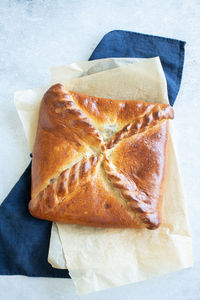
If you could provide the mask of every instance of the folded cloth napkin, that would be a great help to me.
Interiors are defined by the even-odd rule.
[[[89,60],[99,59],[99,58],[122,57],[149,58],[159,56],[162,64],[167,81],[168,92],[169,102],[173,106],[179,90],[182,76],[183,65],[184,61],[184,50],[185,42],[183,41],[150,35],[142,34],[128,31],[118,30],[114,30],[105,35],[96,48],[93,52]]]
[[[47,260],[48,254],[49,242],[51,230],[51,222],[37,219],[32,217],[28,211],[28,205],[31,195],[31,164],[30,164],[4,201],[0,207],[0,275],[22,275],[44,277],[56,277],[63,278],[70,277],[67,270],[53,269]],[[100,42],[92,54],[89,60],[112,57],[128,57],[147,58],[159,56],[167,79],[168,91],[170,104],[173,105],[180,87],[184,58],[184,50],[185,42],[173,39],[166,38],[119,30],[115,30],[106,34]]]

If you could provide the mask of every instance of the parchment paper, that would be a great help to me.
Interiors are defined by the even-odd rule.
[[[169,139],[166,191],[163,203],[163,214],[161,227],[154,231],[143,229],[107,229],[87,227],[73,225],[57,224],[59,234],[58,238],[55,224],[53,225],[49,253],[49,261],[55,267],[68,268],[79,294],[87,293],[111,287],[147,279],[153,276],[192,266],[192,244],[189,229],[184,199],[176,157],[172,140],[172,135]],[[52,70],[52,83],[62,82],[66,88],[97,96],[119,99],[137,99],[168,103],[166,82],[159,58],[151,59],[108,59],[74,64],[67,67],[60,67]],[[35,131],[38,114],[38,105],[45,88],[18,92],[15,95],[15,103],[26,133],[31,150],[34,141]],[[77,79],[68,80],[73,77]]]

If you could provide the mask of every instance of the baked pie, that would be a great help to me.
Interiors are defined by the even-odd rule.
[[[46,92],[41,102],[37,132],[33,151],[32,168],[32,179],[31,200],[29,204],[30,213],[35,217],[62,223],[85,225],[90,226],[127,228],[125,227],[155,229],[161,224],[161,207],[164,190],[164,184],[166,169],[168,130],[168,120],[174,117],[173,109],[170,105],[129,100],[114,100],[84,95],[78,92],[66,91],[61,84],[56,84]]]

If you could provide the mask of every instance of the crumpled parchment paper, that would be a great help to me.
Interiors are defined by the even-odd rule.
[[[192,252],[192,244],[187,217],[183,192],[172,135],[172,127],[169,139],[167,173],[165,195],[163,200],[162,217],[162,224],[159,229],[152,231],[145,229],[107,229],[73,225],[68,225],[59,223],[53,224],[51,236],[48,261],[55,267],[68,269],[79,294],[83,294],[147,279],[151,277],[189,267],[193,265]],[[154,102],[168,103],[167,88],[165,78],[159,58],[147,59],[106,59],[77,63],[64,67],[55,68],[51,70],[51,84],[62,83],[68,89],[96,96],[117,99],[137,99]],[[37,124],[39,105],[43,94],[48,87],[31,90],[15,92],[15,104],[24,128],[31,151],[34,143]]]

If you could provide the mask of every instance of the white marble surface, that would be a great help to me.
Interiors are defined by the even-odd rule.
[[[142,0],[103,0],[99,1],[89,0],[70,1],[64,0],[45,1],[39,0],[28,1],[18,0],[0,0],[0,7],[0,118],[0,135],[1,139],[0,158],[0,203],[4,199],[29,162],[29,153],[23,130],[15,110],[13,102],[13,92],[17,90],[47,85],[49,78],[48,69],[53,66],[68,64],[77,61],[87,60],[93,50],[104,34],[113,29],[121,29],[177,38],[187,41],[185,64],[182,84],[175,107],[176,116],[175,121],[178,150],[180,165],[192,230],[195,264],[193,269],[184,270],[147,281],[80,297],[84,299],[104,300],[111,299],[156,300],[160,299],[193,300],[200,299],[200,198],[199,194],[200,178],[199,174],[200,164],[200,119],[199,115],[200,107],[200,85],[198,81],[200,74],[200,21],[200,0],[178,0],[174,1]],[[18,299],[22,300],[27,299],[80,299],[75,293],[75,289],[71,280],[64,279],[30,278],[22,276],[0,276],[0,300]]]

